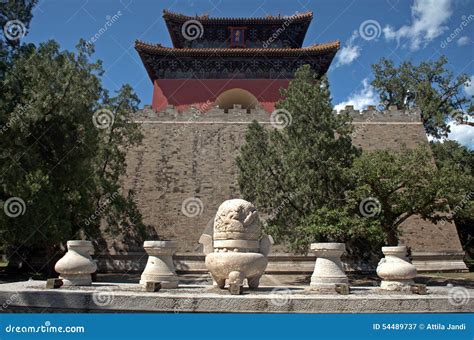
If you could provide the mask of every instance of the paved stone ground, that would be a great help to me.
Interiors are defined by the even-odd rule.
[[[415,281],[418,283],[426,284],[430,286],[445,286],[449,284],[456,285],[460,285],[469,288],[474,288],[474,273],[426,273],[418,276]],[[265,274],[261,280],[261,284],[267,286],[301,286],[309,285],[310,281],[310,275],[280,275]],[[99,274],[97,277],[97,282],[130,283],[134,283],[139,282],[140,274]],[[365,275],[355,274],[349,276],[351,286],[358,287],[372,287],[380,285],[380,279],[375,275]],[[180,275],[180,283],[187,284],[211,284],[212,281],[209,275]]]
[[[468,288],[474,288],[474,272],[470,273],[427,273],[421,274],[415,279],[416,283],[426,284],[430,286],[445,286],[449,284],[462,286]],[[310,281],[310,275],[274,275],[266,274],[262,277],[261,284],[268,286],[289,286],[308,285]],[[127,274],[98,274],[95,282],[126,283],[137,283],[140,278],[140,273],[131,273]],[[365,275],[356,274],[349,275],[351,286],[358,287],[373,287],[380,285],[380,279],[375,275]],[[185,284],[211,284],[212,282],[209,275],[180,275],[180,283]],[[0,272],[0,283],[23,281],[28,280],[32,276],[15,274],[8,274]],[[47,278],[38,276],[32,279],[43,280]]]
[[[230,295],[228,291],[219,289],[210,285],[194,284],[181,284],[179,289],[164,289],[154,293],[146,292],[137,284],[96,283],[88,287],[62,287],[58,289],[46,289],[45,281],[31,281],[0,284],[0,302],[2,302],[4,312],[153,312],[179,313],[183,312],[250,313],[423,313],[474,313],[474,290],[457,287],[462,299],[453,300],[452,287],[430,287],[428,295],[419,295],[403,292],[387,292],[375,287],[352,287],[350,295],[341,295],[334,293],[323,294],[309,290],[307,285],[279,286],[262,286],[255,290],[245,289],[243,295]]]

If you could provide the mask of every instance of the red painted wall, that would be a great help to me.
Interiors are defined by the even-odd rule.
[[[259,101],[266,111],[273,112],[275,103],[280,99],[280,88],[288,86],[289,80],[281,79],[161,79],[155,81],[152,105],[153,109],[159,111],[167,105],[174,105],[179,111],[183,111],[191,105],[203,105],[209,101],[213,103],[222,92],[235,88],[240,88],[248,91],[254,95]]]

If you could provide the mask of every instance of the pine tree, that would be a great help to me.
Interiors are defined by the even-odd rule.
[[[287,88],[282,90],[282,97],[271,117],[272,127],[268,129],[255,122],[251,124],[247,132],[245,142],[237,159],[239,171],[239,184],[243,196],[257,205],[267,216],[267,231],[275,237],[277,241],[289,241],[292,249],[298,251],[306,251],[308,243],[318,240],[318,232],[308,235],[308,228],[302,228],[311,215],[322,213],[324,209],[343,214],[344,196],[347,184],[344,171],[351,166],[354,159],[360,152],[351,142],[352,127],[348,114],[333,114],[328,83],[326,78],[320,78],[306,65],[298,70]],[[348,230],[342,230],[344,235],[349,235]],[[337,240],[347,239],[340,236]]]

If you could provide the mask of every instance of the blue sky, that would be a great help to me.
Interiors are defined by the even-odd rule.
[[[125,83],[131,84],[142,100],[142,105],[151,103],[152,85],[142,64],[133,47],[135,39],[171,46],[171,42],[162,17],[163,9],[191,15],[204,13],[218,17],[242,17],[274,15],[290,15],[296,12],[314,11],[314,18],[306,37],[304,46],[340,39],[342,47],[329,72],[329,77],[334,105],[339,108],[347,104],[353,104],[358,108],[377,103],[377,95],[369,85],[372,78],[370,66],[384,56],[397,62],[409,59],[416,63],[425,60],[434,60],[445,54],[450,60],[449,68],[456,74],[465,73],[474,78],[474,1],[469,0],[250,0],[41,0],[35,11],[29,34],[24,40],[36,43],[50,39],[56,39],[64,49],[73,49],[79,38],[90,39],[114,15],[119,14],[119,19],[97,40],[95,57],[103,60],[105,70],[104,85],[112,92]],[[451,137],[474,149],[474,127],[453,125]],[[465,88],[466,93],[474,94],[474,86]]]

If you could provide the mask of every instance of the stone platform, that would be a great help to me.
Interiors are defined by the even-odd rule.
[[[245,290],[243,295],[229,295],[228,291],[215,288],[209,285],[193,284],[181,284],[179,289],[162,290],[154,293],[145,292],[138,284],[95,283],[89,287],[62,287],[58,289],[46,289],[46,281],[31,281],[0,284],[0,301],[2,305],[2,312],[158,312],[171,313],[302,313],[474,313],[474,289],[442,287],[429,287],[429,295],[417,295],[409,293],[386,293],[374,287],[353,287],[349,295],[327,294],[317,294],[307,290],[309,286],[265,286],[253,291]],[[453,289],[458,289],[464,295],[462,300],[453,300]]]

